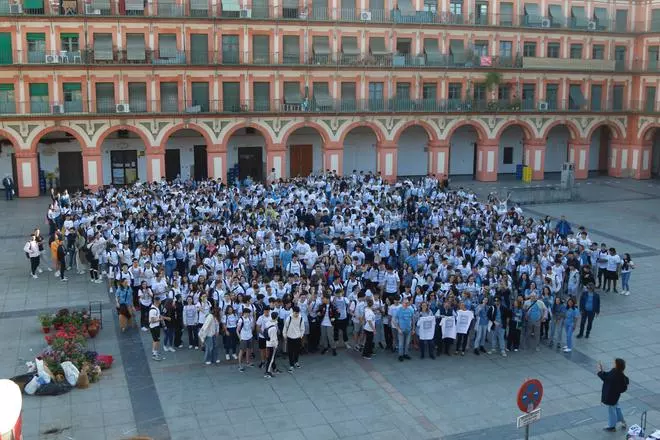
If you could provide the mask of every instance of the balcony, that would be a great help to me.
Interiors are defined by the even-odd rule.
[[[536,57],[523,57],[522,62],[522,69],[528,69],[543,70],[582,71],[587,70],[595,72],[601,71],[604,72],[614,72],[616,67],[616,60],[592,59],[576,59],[558,58]]]
[[[621,22],[605,17],[554,17],[543,15],[492,14],[488,12],[483,14],[456,14],[426,10],[374,9],[293,7],[268,5],[239,9],[235,7],[223,9],[222,1],[196,0],[148,0],[57,0],[53,2],[46,2],[42,0],[11,0],[4,8],[0,6],[0,15],[63,15],[68,16],[85,15],[91,18],[109,16],[161,17],[169,18],[190,17],[206,17],[233,20],[268,20],[310,22],[357,22],[378,24],[393,23],[406,25],[473,26],[512,28],[542,28],[584,31],[588,32],[641,33],[651,26],[650,19],[636,22]]]
[[[453,114],[468,113],[490,114],[541,113],[626,113],[659,114],[660,112],[644,102],[634,102],[629,106],[625,106],[619,101],[600,102],[592,104],[577,105],[571,100],[548,102],[530,99],[501,101],[495,100],[475,100],[449,99],[445,100],[400,98],[359,100],[355,99],[334,99],[327,96],[317,100],[312,97],[290,103],[285,100],[272,100],[264,99],[250,100],[194,102],[172,99],[149,101],[133,98],[126,102],[116,102],[112,99],[95,101],[72,101],[61,103],[44,100],[34,100],[30,102],[0,102],[0,117],[23,117],[77,115],[88,117],[95,115],[124,114],[173,115],[241,115],[276,114],[280,115],[305,114],[370,114],[423,113],[438,114],[449,113]]]

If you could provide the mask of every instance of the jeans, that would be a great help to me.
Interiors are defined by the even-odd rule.
[[[6,200],[9,201],[9,200],[13,200],[13,189],[5,187]]]
[[[533,321],[528,321],[527,325],[526,342],[526,348],[531,350],[534,349],[538,349],[538,345],[540,340],[540,333],[541,321],[531,322]]]
[[[458,351],[465,352],[465,351],[467,344],[468,334],[459,333],[457,334],[456,345],[456,351]]]
[[[172,347],[173,345],[174,333],[174,329],[171,325],[170,327],[165,328],[165,336],[163,344],[166,347]]]
[[[216,336],[207,336],[204,343],[205,345],[205,353],[204,362],[210,362],[214,363],[217,359],[216,340]]]
[[[583,335],[584,331],[585,323],[587,327],[586,330],[586,335],[589,336],[591,331],[593,322],[595,314],[592,310],[591,312],[585,311],[581,311],[581,320],[580,324],[579,335]]]
[[[573,339],[574,327],[571,325],[567,326],[566,327],[566,337],[567,339],[566,344],[567,348],[572,349],[573,345]]]
[[[434,353],[433,340],[419,340],[421,354],[421,358],[425,357],[427,350],[429,355],[433,360],[435,357]]]
[[[410,330],[402,330],[398,332],[398,352],[399,356],[409,355],[409,348],[411,340],[411,335]]]
[[[623,291],[629,291],[629,282],[631,274],[631,272],[621,272],[621,286]]]
[[[226,355],[237,354],[237,340],[238,342],[237,331],[235,327],[233,328],[227,328],[229,335],[223,335],[223,343],[225,350]]]
[[[176,260],[166,260],[164,265],[165,269],[165,274],[167,279],[171,279],[173,275],[173,273],[176,268]]]
[[[554,342],[560,343],[563,335],[564,325],[564,318],[560,319],[552,319],[550,333],[550,340]]]
[[[187,325],[186,327],[187,329],[189,345],[194,346],[198,346],[199,344],[198,338],[197,325]]]
[[[504,352],[505,348],[504,336],[505,332],[503,326],[494,326],[492,330],[492,348],[494,351],[499,343],[499,350]]]
[[[375,321],[375,325],[376,333],[374,338],[374,342],[375,344],[382,343],[384,340],[384,333],[383,328],[382,319],[376,319]]]
[[[618,403],[614,405],[606,405],[608,409],[608,427],[615,427],[618,422],[626,423],[621,410]]]
[[[484,347],[487,333],[487,325],[479,325],[477,326],[476,327],[476,334],[474,343],[474,347],[475,349],[479,349],[480,347]]]

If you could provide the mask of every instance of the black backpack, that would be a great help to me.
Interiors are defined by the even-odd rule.
[[[276,325],[272,325],[267,327],[264,329],[264,338],[266,341],[270,341],[270,337],[269,332],[270,328],[275,327],[276,327]]]

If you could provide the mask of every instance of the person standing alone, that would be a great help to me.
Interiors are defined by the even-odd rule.
[[[586,338],[590,338],[589,337],[595,317],[599,315],[600,311],[600,295],[594,291],[594,285],[590,284],[585,292],[581,296],[579,302],[579,307],[581,314],[580,329],[577,338],[582,338],[584,334],[585,325],[586,323]]]
[[[608,425],[602,430],[610,432],[615,432],[617,423],[621,423],[624,430],[627,428],[626,423],[618,403],[621,395],[626,391],[630,380],[625,376],[624,372],[626,365],[625,361],[619,357],[614,360],[614,368],[607,372],[604,371],[602,363],[598,362],[598,370],[597,375],[603,382],[601,396],[601,402],[608,407]]]
[[[36,236],[34,234],[30,236],[30,240],[25,244],[24,249],[26,256],[30,261],[31,271],[31,275],[34,279],[38,278],[37,271],[39,267],[40,261],[40,251]]]

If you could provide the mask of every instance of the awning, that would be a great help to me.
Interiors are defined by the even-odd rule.
[[[63,83],[63,91],[66,92],[70,92],[81,91],[81,84],[79,83]]]
[[[330,55],[329,40],[327,37],[317,37],[313,39],[313,51],[315,55]]]
[[[342,53],[345,55],[360,55],[360,51],[357,44],[357,37],[342,37]]]
[[[29,85],[30,96],[34,97],[39,96],[48,96],[48,84],[46,83],[33,83]]]
[[[235,11],[237,12],[241,10],[238,0],[222,0],[222,11]]]
[[[27,33],[26,36],[26,40],[29,41],[45,41],[45,34],[43,33]]]
[[[569,95],[572,100],[573,100],[574,104],[578,106],[582,106],[586,104],[586,101],[582,93],[581,89],[576,87],[572,87],[569,91]]]
[[[142,0],[125,0],[125,7],[127,11],[143,11],[144,9],[144,1]]]
[[[192,10],[200,11],[201,10],[208,10],[209,6],[208,1],[206,0],[191,0],[190,6]]]
[[[384,37],[371,37],[369,41],[370,45],[370,51],[372,55],[386,55],[390,52],[386,51]]]
[[[285,37],[283,40],[283,47],[285,56],[299,56],[300,50],[299,39],[296,37],[290,39]]]
[[[297,87],[285,87],[285,103],[288,104],[302,104],[303,100],[300,93],[300,89]]]
[[[439,50],[438,43],[438,39],[424,39],[424,51],[426,55],[427,59],[427,63],[432,64],[437,64],[441,63],[442,59],[442,55]]]
[[[412,4],[412,0],[398,0],[398,8],[401,15],[408,16],[416,15],[416,11]]]
[[[297,0],[283,0],[283,8],[291,9],[295,9],[299,8],[299,1]]]
[[[460,64],[465,62],[465,55],[464,44],[463,40],[450,40],[450,50],[452,57],[454,63]]]
[[[127,35],[127,60],[146,60],[145,44],[145,40],[143,35]]]
[[[524,5],[524,9],[527,21],[527,24],[541,24],[541,17],[539,14],[539,9],[537,4],[533,3],[527,3]]]
[[[605,24],[607,22],[608,18],[607,14],[607,10],[606,8],[602,8],[596,7],[598,8],[594,8],[594,16],[597,21],[601,24]]]
[[[14,91],[14,85],[12,84],[0,84],[0,91],[8,92],[9,91]]]
[[[572,18],[574,19],[574,24],[577,26],[585,26],[587,25],[587,21],[584,7],[577,7],[573,6],[571,9]]]
[[[317,107],[331,107],[333,103],[333,102],[329,94],[326,90],[316,90],[313,97],[316,103]]]
[[[548,11],[551,18],[555,19],[559,19],[563,18],[562,7],[559,5],[549,5],[548,7]]]
[[[60,36],[60,38],[78,38],[79,36],[79,34],[77,33],[61,33]]]

